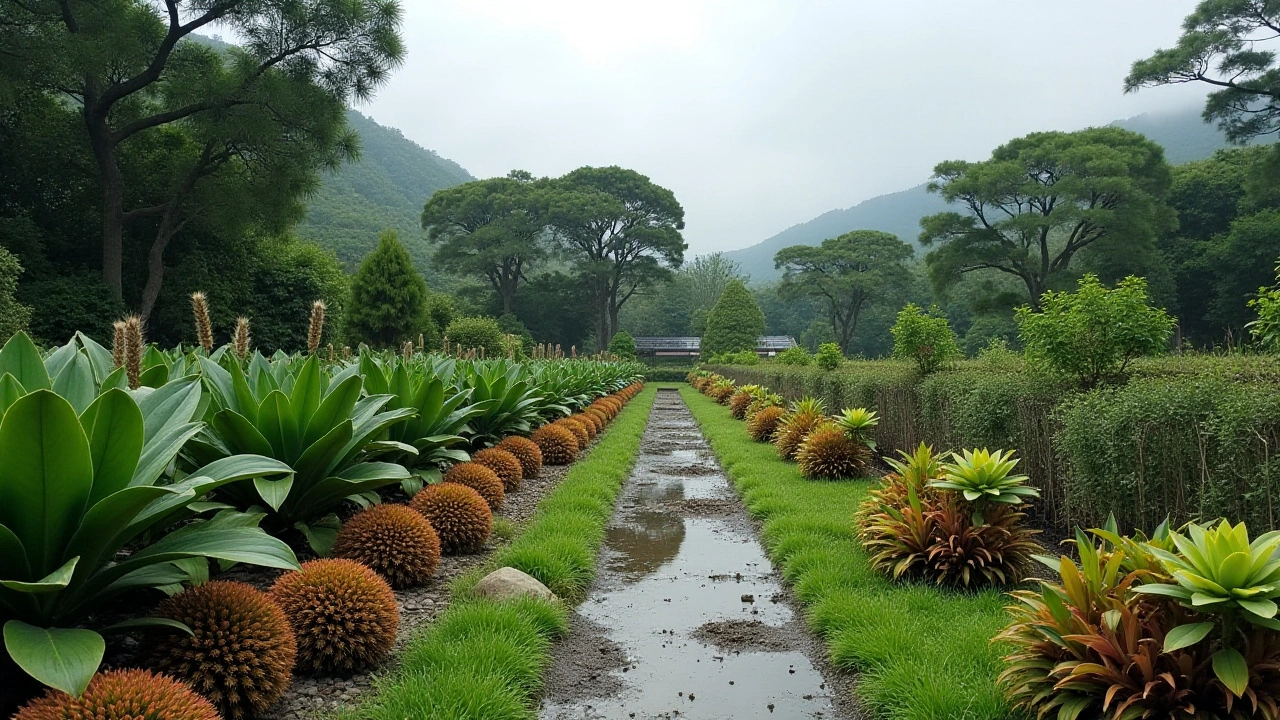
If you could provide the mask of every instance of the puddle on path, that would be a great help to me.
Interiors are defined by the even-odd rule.
[[[823,652],[792,611],[777,577],[706,443],[678,393],[660,390],[643,437],[641,452],[608,531],[598,578],[587,601],[580,606],[570,638],[557,647],[540,713],[541,720],[650,719],[847,718],[852,716],[833,699],[835,692],[809,658]]]

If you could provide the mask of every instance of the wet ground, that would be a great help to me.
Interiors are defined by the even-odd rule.
[[[827,667],[821,645],[807,633],[791,599],[764,554],[753,528],[679,394],[661,389],[650,416],[638,460],[619,501],[600,560],[599,574],[589,596],[572,618],[570,638],[558,646],[540,710],[541,720],[640,719],[854,718],[848,677]]]

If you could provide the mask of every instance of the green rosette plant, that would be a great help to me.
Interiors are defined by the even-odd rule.
[[[362,396],[363,380],[355,364],[330,375],[321,371],[319,358],[311,356],[299,364],[279,359],[271,364],[256,355],[243,372],[235,360],[227,358],[228,368],[200,357],[205,385],[209,390],[208,427],[188,446],[187,455],[197,463],[243,454],[261,455],[274,458],[292,468],[292,475],[280,480],[260,479],[223,488],[220,495],[242,509],[267,506],[266,526],[275,533],[290,526],[302,532],[315,552],[326,556],[340,526],[334,510],[347,499],[364,505],[376,501],[376,489],[409,479],[409,472],[400,464],[371,460],[372,455],[414,448],[410,446],[377,444],[391,426],[415,414],[414,408],[384,409],[394,396],[387,394]]]
[[[943,479],[929,481],[931,487],[959,492],[972,508],[972,523],[981,526],[984,522],[983,511],[991,503],[1022,505],[1027,499],[1039,497],[1039,489],[1024,486],[1027,476],[1011,474],[1018,461],[1011,451],[989,451],[984,448],[950,453],[951,461],[943,464]]]
[[[847,408],[836,418],[835,423],[844,430],[846,434],[853,440],[864,444],[871,450],[876,450],[876,444],[871,434],[879,423],[879,419],[876,412],[863,408]]]
[[[72,403],[48,388],[25,393],[12,374],[5,373],[0,386],[19,392],[3,397],[0,425],[0,604],[5,649],[17,665],[40,682],[73,695],[83,692],[102,661],[105,645],[102,635],[91,626],[94,614],[109,599],[126,590],[167,587],[189,579],[193,560],[204,566],[208,558],[290,569],[298,566],[290,548],[257,528],[258,517],[233,513],[188,523],[166,535],[163,530],[203,509],[196,501],[218,488],[252,478],[288,475],[289,466],[260,455],[239,455],[216,460],[170,482],[166,472],[182,448],[203,426],[192,420],[202,398],[197,380],[176,381],[135,397],[120,388],[107,389],[78,414]],[[120,629],[156,622],[140,619],[108,629]]]
[[[1242,696],[1249,682],[1249,669],[1244,655],[1236,648],[1239,623],[1243,621],[1271,630],[1280,630],[1275,598],[1280,596],[1280,560],[1276,556],[1280,546],[1280,531],[1267,532],[1251,542],[1244,522],[1233,526],[1223,519],[1216,527],[1206,528],[1194,523],[1186,525],[1187,536],[1177,532],[1169,533],[1177,552],[1155,547],[1149,549],[1173,579],[1175,583],[1149,583],[1136,588],[1137,593],[1169,596],[1199,613],[1216,616],[1217,620],[1183,624],[1171,629],[1163,641],[1165,653],[1200,643],[1219,627],[1222,647],[1212,655],[1213,670],[1218,679],[1237,696]]]

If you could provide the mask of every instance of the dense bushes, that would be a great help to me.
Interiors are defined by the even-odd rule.
[[[501,357],[505,355],[504,333],[496,319],[485,317],[465,317],[456,319],[445,328],[444,335],[451,349],[455,348],[462,353],[474,349],[481,353],[481,357]]]
[[[829,407],[877,408],[881,419],[873,434],[882,451],[916,447],[922,440],[937,447],[1000,447],[1017,449],[1024,471],[1043,495],[1034,511],[1061,525],[1098,526],[1113,509],[1122,526],[1151,528],[1168,514],[1175,522],[1198,516],[1227,516],[1247,521],[1255,527],[1280,528],[1280,465],[1273,459],[1280,441],[1280,363],[1270,358],[1191,356],[1136,360],[1129,369],[1132,380],[1123,386],[1080,391],[1074,379],[1025,372],[1011,352],[990,352],[980,360],[959,362],[951,369],[922,376],[912,363],[891,361],[852,362],[836,372],[768,364],[755,367],[713,367],[715,371],[742,384],[762,384],[792,400],[808,395],[823,399]]]

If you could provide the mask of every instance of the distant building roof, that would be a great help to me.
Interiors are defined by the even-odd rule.
[[[696,354],[700,353],[701,338],[696,336],[673,336],[671,337],[638,337],[634,338],[638,352],[642,354],[660,354],[665,353]],[[790,336],[761,336],[757,341],[757,352],[776,352],[797,346],[795,339]]]

